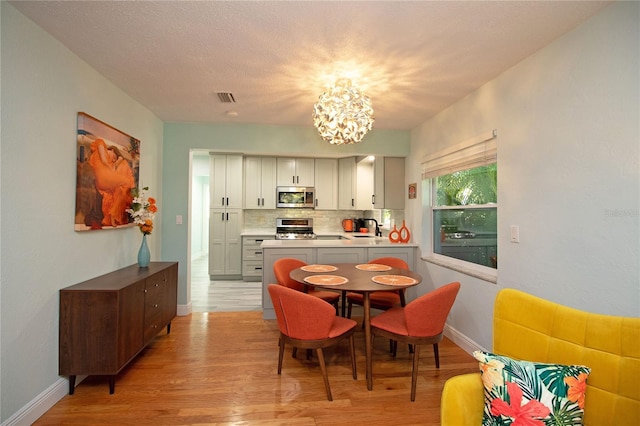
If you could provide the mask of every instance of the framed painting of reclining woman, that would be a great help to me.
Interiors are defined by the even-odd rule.
[[[131,188],[138,188],[139,174],[140,141],[129,135],[83,112],[79,112],[77,119],[77,169],[75,223],[74,227],[76,231],[84,231],[104,229],[115,229],[123,227],[133,226],[132,220],[125,210],[129,208],[132,201]]]

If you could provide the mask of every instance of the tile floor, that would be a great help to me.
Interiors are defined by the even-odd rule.
[[[219,280],[211,281],[208,274],[208,257],[204,256],[192,261],[191,274],[191,288],[192,312],[226,312],[249,311],[258,311],[262,309],[262,282],[247,282],[238,280],[230,281],[223,281]]]

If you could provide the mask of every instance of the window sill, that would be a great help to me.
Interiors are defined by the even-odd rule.
[[[427,262],[459,272],[490,283],[497,284],[497,270],[494,270],[493,273],[489,272],[484,272],[474,268],[461,265],[457,263],[452,262],[431,256],[423,257],[421,259]]]

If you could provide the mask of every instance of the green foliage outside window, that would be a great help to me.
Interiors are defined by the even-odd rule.
[[[446,206],[465,205],[497,203],[497,166],[495,163],[490,165],[478,167],[473,169],[464,170],[441,176],[436,178],[436,201],[435,206]]]

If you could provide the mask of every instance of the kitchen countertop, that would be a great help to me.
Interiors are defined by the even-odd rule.
[[[322,239],[306,240],[302,239],[298,240],[265,240],[260,246],[264,248],[273,248],[304,247],[308,248],[321,247],[368,247],[372,246],[385,247],[417,247],[418,243],[391,243],[387,237],[376,237],[371,234],[349,233],[338,232],[334,233],[317,233],[318,236],[341,236],[345,239]],[[357,237],[353,235],[368,235],[370,238]]]

